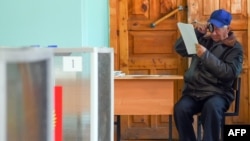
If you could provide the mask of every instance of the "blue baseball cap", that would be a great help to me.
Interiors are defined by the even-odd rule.
[[[232,18],[231,12],[230,14],[228,11],[227,11],[223,9],[218,9],[220,10],[215,10],[211,15],[209,20],[207,21],[210,23],[219,28],[220,28],[226,25],[230,25]]]

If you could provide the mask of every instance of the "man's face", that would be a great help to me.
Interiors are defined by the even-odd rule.
[[[229,30],[229,26],[226,26],[219,28],[215,26],[214,25],[214,29],[212,33],[211,31],[211,38],[216,42],[222,41],[223,40],[227,38],[228,36]]]

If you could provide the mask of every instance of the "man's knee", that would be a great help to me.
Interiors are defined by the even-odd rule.
[[[177,114],[182,114],[187,113],[189,108],[187,107],[189,107],[187,103],[185,102],[187,101],[181,100],[177,102],[174,106],[174,112],[175,116]]]

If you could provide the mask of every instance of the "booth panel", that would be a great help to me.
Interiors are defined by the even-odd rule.
[[[29,48],[29,47],[16,48],[16,49],[6,47],[4,48],[0,48],[0,77],[1,75],[0,84],[0,141],[52,141],[54,136],[53,131],[53,123],[52,119],[53,115],[53,91],[51,82],[54,80],[51,72],[52,64],[53,54],[52,50],[48,49]]]
[[[23,141],[31,140],[38,141],[45,141],[47,136],[48,123],[46,125],[48,118],[47,112],[48,106],[48,98],[46,94],[47,88],[47,83],[46,85],[47,79],[47,68],[46,61],[42,61],[34,63],[7,63],[7,105],[8,109],[7,114],[7,140],[10,141],[16,141],[14,140]]]
[[[106,83],[112,81],[111,78],[111,73],[109,73],[114,71],[110,69],[113,67],[111,66],[112,64],[110,63],[111,57],[110,53],[99,53],[98,58],[98,96],[99,94],[98,99],[98,126],[99,124],[98,133],[99,133],[98,136],[99,141],[111,141],[111,137],[110,130],[106,130],[108,129],[112,129],[111,126],[112,125],[111,122],[112,116],[111,118],[112,113],[111,108],[112,110],[111,102],[112,104],[112,99],[111,101],[112,96],[111,87],[112,89],[111,83]]]
[[[112,108],[113,100],[113,50],[109,48],[81,47],[82,48],[55,48],[54,52],[55,70],[55,78],[56,76],[55,85],[57,86],[61,86],[63,90],[63,102],[62,106],[63,112],[63,137],[64,141],[113,141],[113,106]]]
[[[79,141],[90,140],[90,82],[91,84],[90,77],[90,64],[91,54],[87,52],[83,53],[69,53],[58,55],[54,57],[55,65],[55,78],[56,78],[55,82],[57,86],[62,86],[63,92],[63,99],[62,103],[63,115],[63,140],[68,141]],[[75,70],[72,65],[79,65],[81,67]],[[80,60],[78,59],[82,60],[80,62],[76,62]]]

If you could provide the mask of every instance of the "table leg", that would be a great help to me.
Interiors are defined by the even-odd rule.
[[[169,115],[169,141],[172,141],[172,115]]]
[[[120,137],[121,139],[120,134],[121,134],[120,127],[120,115],[117,115],[117,119],[116,123],[117,127],[117,141],[120,141]]]

